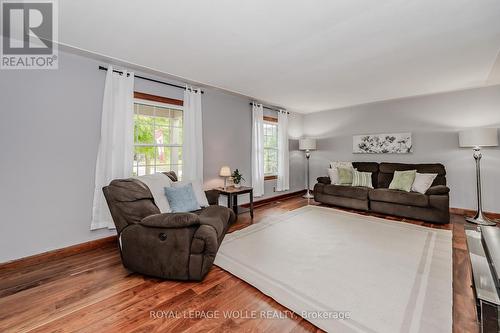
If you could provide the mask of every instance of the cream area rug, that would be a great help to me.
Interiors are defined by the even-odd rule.
[[[215,260],[215,264],[252,285],[281,304],[327,332],[403,332],[442,333],[452,331],[452,231],[435,229],[345,212],[325,207],[307,206],[226,235]]]

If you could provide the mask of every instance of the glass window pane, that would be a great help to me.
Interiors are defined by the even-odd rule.
[[[134,122],[135,120],[134,129],[134,137],[136,143],[147,144],[151,144],[154,142],[153,131],[153,121],[151,117],[149,117],[138,115],[134,115]]]
[[[267,175],[275,175],[277,172],[277,150],[273,149],[265,149],[264,152],[264,173]]]
[[[146,164],[152,164],[154,159],[154,147],[142,146],[135,146],[134,155],[134,161],[136,161],[143,165]]]
[[[155,116],[158,118],[160,118],[165,119],[161,121],[169,120],[169,119],[171,116],[171,112],[169,108],[161,107],[155,107]]]
[[[170,164],[166,165],[156,165],[156,170],[157,174],[159,172],[167,172],[172,171],[171,166]]]
[[[140,176],[146,175],[153,174],[155,173],[155,169],[154,165],[144,165],[134,168],[134,170],[136,170],[137,175]]]
[[[136,103],[137,107],[136,110],[136,114],[138,114],[152,117],[153,116],[155,111],[153,106],[143,104],[139,103]]]
[[[171,148],[167,147],[156,147],[156,156],[155,163],[156,165],[165,164],[171,164]]]
[[[155,125],[161,127],[169,127],[171,122],[170,123],[170,118],[160,117],[155,117]]]
[[[183,171],[182,166],[182,164],[177,165],[176,167],[178,171],[176,171],[176,173],[178,176],[179,180],[182,180],[183,174],[182,169]]]
[[[182,147],[172,147],[172,164],[181,164],[183,163],[182,158]],[[177,157],[177,160],[175,160],[175,157]]]
[[[170,144],[177,144],[181,145],[183,141],[183,129],[181,128],[176,127],[172,127],[171,130],[172,135]]]
[[[156,126],[155,129],[155,140],[154,140],[157,145],[165,145],[170,144],[171,138],[171,131],[170,127]]]
[[[154,155],[155,157],[154,147],[144,147],[136,146],[134,150],[134,167],[138,167],[148,165],[153,165],[154,163]]]
[[[176,127],[183,127],[183,112],[180,110],[171,109],[171,111],[172,125]]]
[[[182,162],[182,148],[180,147],[170,147],[170,153],[171,151],[170,158],[170,163],[173,164],[181,164]]]
[[[271,170],[270,166],[270,162],[269,151],[270,150],[266,149],[264,151],[264,173],[266,174],[270,174],[270,170]]]

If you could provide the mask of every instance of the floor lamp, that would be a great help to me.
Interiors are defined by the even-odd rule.
[[[475,128],[471,129],[467,129],[459,132],[459,147],[473,147],[473,156],[475,160],[476,168],[476,172],[477,212],[475,216],[471,218],[466,218],[467,221],[473,223],[481,225],[496,225],[496,223],[492,221],[483,214],[482,205],[481,173],[480,172],[480,163],[482,155],[481,152],[481,147],[489,147],[498,146],[498,134],[496,128]]]
[[[312,150],[316,150],[316,139],[305,138],[299,140],[299,150],[301,150],[305,151],[305,156],[307,160],[307,191],[305,195],[303,197],[308,199],[312,199],[314,196],[311,194],[310,189],[310,180],[309,161],[310,155]]]

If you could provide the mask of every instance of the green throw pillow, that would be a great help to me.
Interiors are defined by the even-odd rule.
[[[416,176],[416,170],[409,170],[407,171],[396,171],[395,170],[393,179],[389,185],[389,189],[402,190],[400,191],[410,192],[411,188]]]
[[[360,172],[356,170],[358,169],[354,169],[353,172],[353,177],[352,186],[357,186],[364,187],[373,188],[372,181],[372,173],[370,172]]]
[[[337,168],[338,172],[338,183],[341,185],[351,185],[353,180],[353,169],[351,168],[347,168],[339,167]]]

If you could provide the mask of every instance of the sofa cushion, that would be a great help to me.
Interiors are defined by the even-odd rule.
[[[338,196],[356,199],[363,200],[368,200],[368,188],[364,187],[358,187],[338,185],[324,185],[323,193],[330,195]]]
[[[393,163],[386,163],[384,162],[379,164],[379,170],[377,182],[377,187],[382,188],[388,188],[393,178],[395,170],[396,171],[416,170],[419,173],[434,173],[439,175],[433,180],[432,186],[439,185],[446,185],[446,172],[445,167],[441,164],[437,163],[433,164],[415,164]]]
[[[375,188],[379,187],[378,183],[379,163],[373,162],[354,162],[352,163],[354,168],[361,172],[371,172],[372,174],[372,186]]]
[[[374,201],[378,201],[398,204],[405,205],[423,207],[428,207],[429,203],[428,196],[419,193],[413,192],[407,192],[396,190],[386,189],[380,188],[376,189],[370,190],[369,195],[370,200]]]

